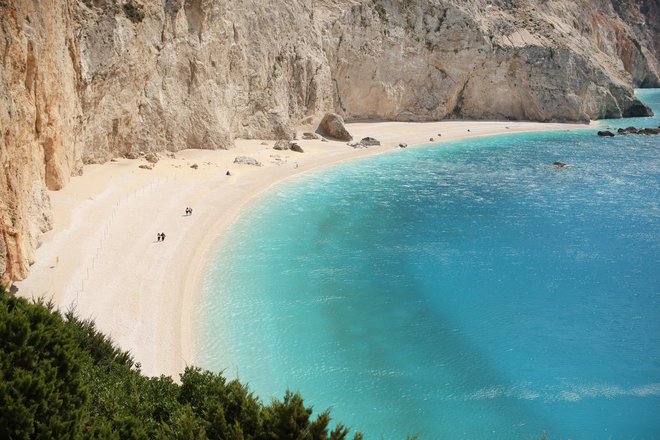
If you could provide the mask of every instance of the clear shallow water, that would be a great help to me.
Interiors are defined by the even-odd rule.
[[[437,148],[411,149],[344,165],[290,181],[268,192],[233,228],[208,272],[201,312],[200,365],[246,381],[261,398],[280,397],[287,388],[298,391],[319,411],[331,407],[333,416],[372,438],[398,439],[418,432],[423,439],[537,439],[545,431],[552,439],[660,439],[660,137],[634,136],[599,139],[590,131],[501,136],[443,145]],[[658,117],[639,122],[617,121],[614,126],[658,126]],[[555,169],[550,166],[555,159],[572,164],[571,168]],[[641,99],[660,103],[657,90]]]

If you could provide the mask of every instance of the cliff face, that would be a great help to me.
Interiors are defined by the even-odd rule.
[[[140,151],[177,150],[185,148],[230,148],[234,137],[290,138],[300,120],[315,121],[326,111],[337,111],[347,118],[434,120],[445,118],[497,118],[570,121],[622,116],[635,103],[631,86],[659,87],[658,6],[654,0],[466,0],[278,0],[268,3],[258,0],[0,0],[0,160],[3,170],[0,186],[0,275],[3,281],[24,278],[42,233],[51,227],[48,189],[58,190],[87,163],[103,162],[116,155]]]
[[[359,118],[378,117],[387,119],[414,120],[442,119],[450,117],[549,120],[585,120],[623,116],[633,101],[629,85],[658,86],[658,60],[647,47],[657,39],[644,23],[644,15],[630,7],[622,10],[636,27],[627,26],[609,2],[523,1],[444,2],[379,0],[356,6],[333,24],[327,49],[337,87],[337,103],[346,116]]]

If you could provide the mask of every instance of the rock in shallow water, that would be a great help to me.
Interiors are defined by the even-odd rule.
[[[623,117],[642,117],[653,116],[654,114],[650,108],[639,101],[635,100],[628,108],[623,111]]]

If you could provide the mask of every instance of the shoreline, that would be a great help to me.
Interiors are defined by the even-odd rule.
[[[63,190],[50,192],[54,221],[53,229],[45,234],[27,279],[15,284],[21,297],[50,297],[58,308],[65,310],[73,306],[81,318],[94,318],[98,329],[109,335],[122,350],[129,350],[146,375],[169,375],[177,379],[187,365],[195,365],[195,314],[201,301],[205,270],[220,242],[237,219],[266,191],[289,178],[335,165],[341,162],[360,159],[397,150],[401,141],[414,148],[476,137],[531,132],[588,129],[594,125],[501,121],[442,121],[418,123],[391,122],[351,123],[346,125],[356,141],[369,135],[381,141],[381,146],[357,150],[340,141],[298,140],[305,153],[272,150],[274,141],[236,140],[236,147],[229,150],[185,150],[175,153],[176,158],[162,157],[152,170],[138,169],[146,160],[121,159],[101,165],[86,165],[82,176],[73,178]],[[233,164],[234,157],[242,155],[253,157],[264,163],[262,167]],[[156,242],[157,232],[166,232],[165,242]],[[193,215],[185,216],[184,211],[187,206],[193,207]],[[224,175],[229,169],[233,176]]]

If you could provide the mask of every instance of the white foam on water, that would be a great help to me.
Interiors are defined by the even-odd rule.
[[[462,400],[470,401],[475,400],[485,400],[503,398],[511,398],[525,400],[534,400],[541,399],[547,402],[557,402],[561,401],[576,402],[585,399],[603,398],[612,399],[619,397],[636,397],[643,398],[660,396],[660,383],[652,383],[634,387],[625,387],[614,385],[598,384],[592,385],[574,386],[564,389],[548,389],[541,391],[530,389],[527,384],[514,386],[495,386],[482,388],[459,398]],[[458,396],[452,396],[452,400]]]

